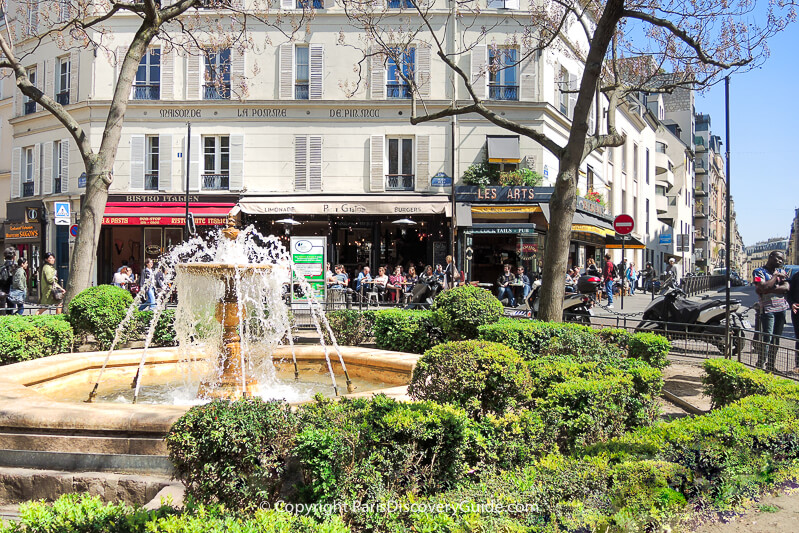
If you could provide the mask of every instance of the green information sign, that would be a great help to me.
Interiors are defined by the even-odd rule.
[[[290,242],[290,252],[295,271],[303,275],[310,284],[317,299],[321,301],[325,299],[326,284],[325,279],[325,271],[326,237],[296,237],[292,236]],[[308,299],[303,297],[298,297],[292,289],[291,294],[292,302],[307,303]],[[292,272],[292,281],[296,281],[296,274]]]

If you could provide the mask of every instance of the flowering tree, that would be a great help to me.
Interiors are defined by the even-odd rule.
[[[576,207],[577,176],[581,163],[596,149],[623,145],[625,138],[616,128],[616,109],[632,92],[670,92],[678,88],[704,88],[720,80],[725,72],[751,69],[761,64],[769,54],[765,41],[794,19],[793,6],[782,2],[758,7],[756,0],[734,3],[705,0],[557,0],[550,2],[531,1],[515,9],[514,2],[488,2],[488,6],[477,0],[449,0],[445,11],[431,1],[403,0],[390,2],[388,6],[373,0],[342,0],[352,25],[363,31],[357,40],[342,35],[342,42],[363,51],[361,66],[388,61],[402,66],[411,47],[430,48],[430,55],[445,66],[450,76],[448,87],[460,87],[461,100],[453,96],[449,105],[429,101],[429,78],[402,67],[395,70],[413,93],[411,124],[474,113],[495,125],[532,139],[560,160],[550,205],[551,214],[544,260],[539,317],[545,320],[561,320],[562,306],[572,222]],[[521,121],[510,120],[494,107],[485,90],[486,80],[499,78],[504,70],[520,68],[523,77],[527,65],[559,58],[580,65],[579,73],[560,78],[559,94],[567,103],[571,127],[565,140]],[[469,56],[488,48],[488,61],[467,63]],[[499,17],[491,7],[512,7]],[[664,71],[677,73],[665,77]]]

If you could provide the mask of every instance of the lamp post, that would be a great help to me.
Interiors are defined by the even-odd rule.
[[[725,210],[725,236],[726,240],[724,257],[726,270],[725,277],[725,348],[725,357],[730,358],[732,354],[731,346],[730,327],[730,314],[731,260],[731,222],[730,218],[731,204],[730,147],[729,95],[730,79],[729,74],[725,78],[725,118],[726,140],[726,187]]]

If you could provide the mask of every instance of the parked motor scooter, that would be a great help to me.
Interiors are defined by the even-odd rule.
[[[668,338],[670,332],[690,333],[710,335],[710,342],[723,352],[726,332],[726,305],[723,299],[710,298],[697,302],[688,299],[684,291],[674,285],[674,278],[668,277],[664,283],[660,295],[651,301],[644,311],[642,320],[636,327],[636,331],[664,331]],[[739,354],[743,347],[745,339],[743,330],[751,327],[749,323],[738,310],[741,304],[740,300],[730,299],[730,327],[734,354]]]
[[[437,277],[433,276],[428,281],[419,281],[413,286],[409,303],[407,309],[425,309],[430,308],[436,296],[442,290],[442,285]]]
[[[574,321],[585,324],[590,324],[590,319],[594,314],[592,309],[593,305],[593,301],[591,297],[596,291],[601,282],[601,278],[597,276],[583,275],[578,279],[577,286],[577,293],[564,293],[563,314],[565,321]],[[534,280],[531,287],[531,291],[525,303],[520,308],[529,310],[532,317],[537,317],[539,309],[539,301],[538,297],[542,283],[540,276],[534,274]]]

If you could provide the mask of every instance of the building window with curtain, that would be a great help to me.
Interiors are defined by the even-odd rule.
[[[309,48],[306,44],[295,47],[295,99],[300,99],[305,100],[309,99]]]
[[[140,61],[133,85],[133,99],[142,100],[160,100],[160,48],[151,48],[148,52],[144,54]]]
[[[63,157],[62,150],[66,149],[66,144],[57,140],[53,145],[53,190],[55,194],[58,194],[67,191],[62,191],[62,165]]]
[[[415,177],[413,169],[414,162],[413,153],[413,138],[405,137],[387,137],[388,163],[388,173],[386,176],[385,191],[412,191],[415,187]]]
[[[209,100],[230,99],[231,93],[231,53],[229,48],[216,51],[207,51],[205,57],[205,67],[203,93],[204,99]]]
[[[519,89],[518,78],[518,56],[517,49],[513,48],[498,47],[496,48],[489,48],[488,54],[489,68],[489,99],[494,100],[518,100]]]
[[[28,97],[27,95],[23,95],[23,114],[33,114],[36,110],[36,102]],[[33,68],[27,69],[27,75],[29,80],[32,85],[37,86],[37,70],[34,66]]]
[[[70,60],[69,56],[57,58],[55,78],[55,98],[57,102],[62,105],[66,105],[69,104],[70,81]]]
[[[146,157],[145,180],[145,190],[159,190],[159,166],[160,162],[159,155],[160,147],[158,135],[146,136]]]
[[[205,136],[203,139],[203,165],[202,189],[207,190],[229,190],[230,151],[230,147],[229,136]]]
[[[23,149],[23,184],[22,197],[30,197],[34,195],[34,147],[27,147]]]
[[[392,51],[392,55],[387,58],[387,77],[386,94],[387,98],[406,99],[411,98],[411,86],[405,80],[413,80],[415,67],[415,48],[411,47],[403,51],[396,49]],[[396,64],[395,57],[399,57],[400,65]]]

